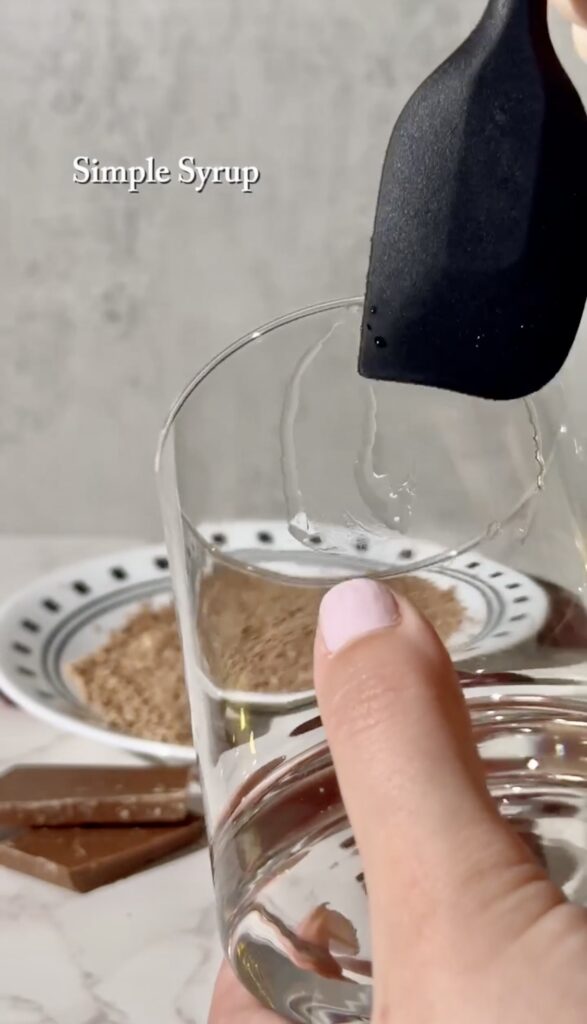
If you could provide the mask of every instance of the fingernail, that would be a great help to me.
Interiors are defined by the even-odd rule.
[[[330,590],[322,599],[319,616],[319,624],[324,644],[330,653],[335,653],[350,643],[369,633],[394,625],[399,621],[399,608],[393,593],[385,585],[366,578],[361,578],[340,583]]]
[[[573,25],[573,38],[577,52],[584,61],[587,61],[587,27],[580,25]]]

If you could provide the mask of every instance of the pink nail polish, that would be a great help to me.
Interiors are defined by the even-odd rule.
[[[387,586],[370,579],[362,578],[343,582],[337,585],[324,596],[320,605],[319,624],[323,640],[330,653],[335,653],[348,644],[367,634],[396,624],[399,620],[399,608],[394,596]]]

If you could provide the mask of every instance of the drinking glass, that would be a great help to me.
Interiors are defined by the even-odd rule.
[[[239,339],[196,376],[174,405],[163,432],[158,455],[158,474],[203,792],[222,940],[226,954],[245,985],[268,1006],[298,1022],[370,1020],[371,956],[366,892],[359,854],[342,805],[313,690],[311,659],[317,608],[326,589],[340,579],[365,575],[379,578],[410,597],[428,615],[445,642],[461,677],[492,795],[571,899],[587,903],[585,799],[587,776],[587,706],[584,503],[578,484],[584,471],[582,451],[567,420],[560,381],[524,401],[490,402],[434,389],[361,379],[356,370],[362,299],[321,304],[276,321]]]

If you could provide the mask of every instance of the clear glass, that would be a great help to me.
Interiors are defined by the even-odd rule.
[[[362,574],[388,579],[425,610],[442,636],[461,675],[492,794],[571,898],[587,902],[585,797],[587,778],[587,684],[583,497],[577,486],[584,471],[581,451],[566,420],[562,388],[557,382],[527,401],[493,403],[426,388],[365,381],[356,371],[362,300],[353,299],[306,310],[266,326],[238,341],[199,374],[175,404],[162,435],[158,472],[204,796],[222,938],[227,955],[245,984],[263,1001],[297,1022],[370,1020],[371,960],[367,904],[359,856],[343,809],[314,698],[311,669],[312,641],[319,599],[333,581]]]

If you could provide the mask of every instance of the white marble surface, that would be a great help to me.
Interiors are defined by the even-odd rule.
[[[204,1024],[220,955],[207,850],[203,850],[85,895],[74,894],[0,867],[0,1024]],[[15,762],[132,762],[131,756],[60,733],[12,708],[0,703],[0,769]],[[66,539],[1,537],[0,542],[0,601],[41,573],[76,560],[129,546],[123,539]]]

